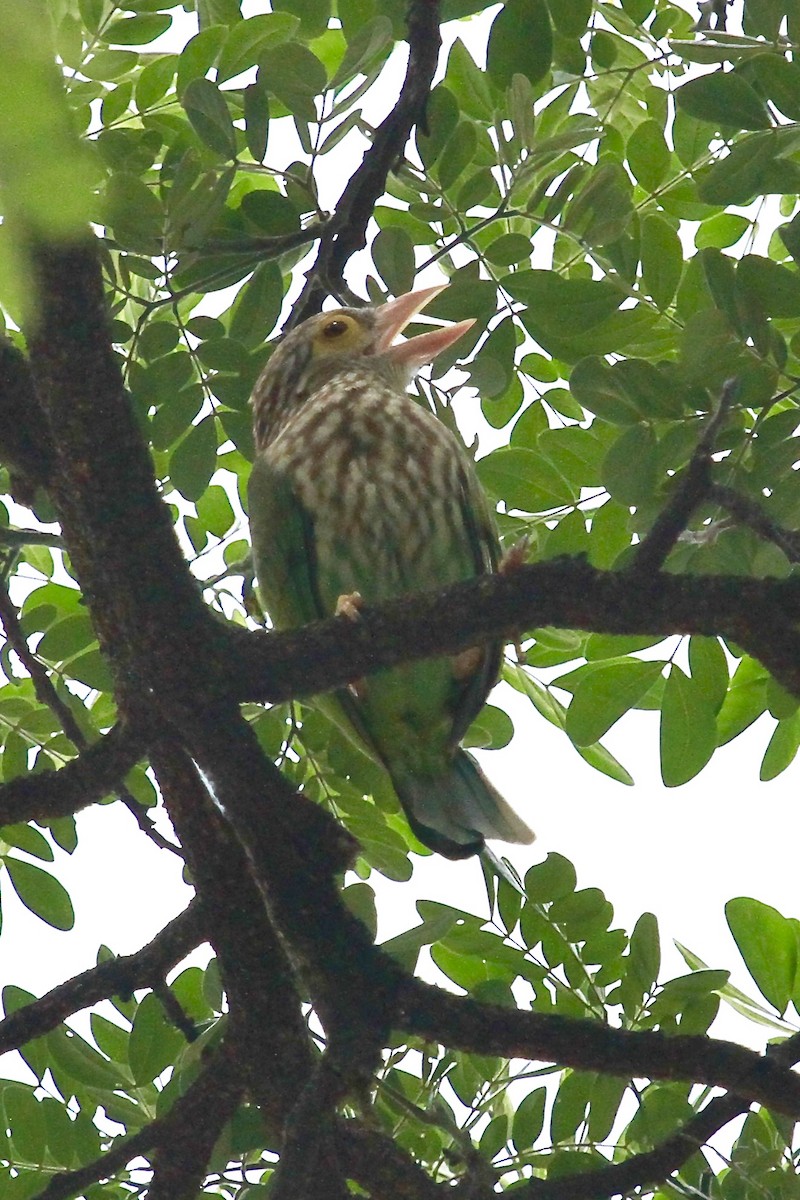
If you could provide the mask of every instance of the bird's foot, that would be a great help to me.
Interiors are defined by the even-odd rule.
[[[343,617],[354,622],[360,620],[360,611],[364,603],[361,594],[357,591],[347,594],[343,594],[338,597],[335,609],[335,615]],[[367,690],[366,678],[362,677],[350,682],[346,686],[348,691],[354,699],[360,701],[364,700]]]
[[[335,612],[335,616],[342,616],[352,621],[356,621],[360,619],[360,610],[363,606],[363,599],[358,590],[348,594],[343,594],[339,596],[336,603]]]
[[[503,553],[498,564],[497,572],[503,575],[510,574],[525,564],[531,544],[531,538],[526,534]]]

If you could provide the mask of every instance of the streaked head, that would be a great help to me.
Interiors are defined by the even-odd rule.
[[[475,322],[471,320],[436,328],[401,342],[394,342],[412,319],[448,285],[441,285],[403,295],[379,307],[343,308],[321,313],[308,319],[286,336],[274,351],[255,386],[252,397],[256,442],[259,447],[270,441],[287,416],[340,372],[371,361],[391,383],[403,389],[420,368],[429,363],[467,332]]]

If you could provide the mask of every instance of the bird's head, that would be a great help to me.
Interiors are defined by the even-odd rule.
[[[391,385],[404,389],[420,368],[429,363],[467,332],[475,322],[471,320],[433,329],[401,342],[395,341],[412,319],[448,285],[440,285],[403,295],[381,306],[330,310],[309,318],[287,335],[276,348],[260,376],[252,396],[257,443],[266,444],[288,415],[337,375],[355,368],[371,366]]]

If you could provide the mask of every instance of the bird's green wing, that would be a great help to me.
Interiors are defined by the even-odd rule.
[[[258,455],[252,469],[248,486],[249,516],[254,562],[260,595],[275,627],[281,629],[297,627],[324,616],[314,583],[316,563],[313,526],[310,518],[298,499],[286,474],[274,468],[263,455]]]
[[[273,466],[263,455],[258,455],[252,469],[248,486],[248,502],[252,549],[259,594],[275,628],[280,630],[294,628],[331,615],[323,606],[316,583],[317,561],[313,520],[298,498],[287,475]],[[337,692],[314,697],[314,706],[336,724],[345,735],[368,757],[374,760],[375,750],[359,716],[358,708],[344,688]]]
[[[495,572],[499,559],[499,545],[494,519],[485,494],[465,453],[460,509],[473,557],[476,575]],[[485,645],[480,666],[471,676],[458,700],[453,716],[451,745],[456,746],[465,735],[469,726],[481,710],[498,677],[502,659],[502,643]]]

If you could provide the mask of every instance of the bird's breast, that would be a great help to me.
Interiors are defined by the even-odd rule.
[[[334,595],[358,589],[368,601],[456,581],[475,572],[463,519],[464,461],[456,438],[435,418],[418,407],[409,396],[367,385],[342,393],[331,387],[322,390],[283,430],[266,452],[274,468],[288,475],[294,492],[312,521],[319,576],[327,586],[326,608]]]

